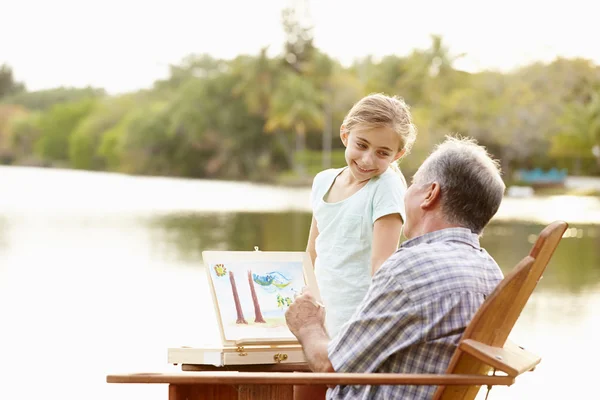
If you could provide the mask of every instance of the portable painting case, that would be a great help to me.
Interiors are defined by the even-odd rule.
[[[301,346],[287,327],[284,315],[295,295],[300,293],[303,287],[308,287],[315,298],[321,301],[310,257],[307,252],[222,251],[205,251],[202,253],[221,340],[221,346],[196,348],[186,347],[168,349],[168,362],[174,364],[185,364],[223,366],[290,363],[304,363],[305,359]]]

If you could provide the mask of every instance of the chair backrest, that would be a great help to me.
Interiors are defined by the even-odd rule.
[[[462,336],[461,341],[471,339],[490,346],[503,347],[509,335],[533,291],[541,277],[548,263],[568,226],[566,222],[558,221],[547,226],[540,234],[529,255],[522,259],[517,265],[499,284],[487,298],[469,324]],[[454,354],[447,369],[448,374],[488,374],[491,367],[468,354],[458,347]],[[434,395],[433,400],[450,399],[474,399],[479,391],[480,386],[439,386]]]

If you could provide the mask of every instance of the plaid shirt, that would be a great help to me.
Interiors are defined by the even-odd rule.
[[[374,276],[369,291],[354,315],[342,328],[341,332],[329,345],[329,358],[336,372],[415,373],[444,373],[455,350],[462,333],[486,297],[497,285],[503,277],[498,265],[484,249],[480,248],[478,236],[463,228],[450,228],[429,233],[407,241],[383,264]],[[328,399],[430,399],[437,386],[338,386],[328,390]]]

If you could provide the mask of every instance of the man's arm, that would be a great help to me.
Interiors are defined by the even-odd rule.
[[[314,329],[303,329],[298,337],[299,341],[303,348],[303,350],[309,366],[313,372],[335,372],[328,355],[328,345],[330,340],[324,330],[325,329]]]
[[[335,372],[329,359],[328,350],[329,338],[324,327],[325,313],[324,307],[317,303],[313,296],[305,289],[302,294],[294,299],[294,301],[285,314],[287,324],[291,332],[296,336],[303,348],[308,364],[312,371],[317,372]]]

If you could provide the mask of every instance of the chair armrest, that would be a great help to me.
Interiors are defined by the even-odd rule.
[[[459,349],[467,353],[485,363],[499,370],[504,372],[508,375],[514,377],[518,376],[524,372],[532,370],[541,361],[540,357],[525,350],[508,340],[503,348],[490,346],[471,339],[466,339],[459,344]]]

